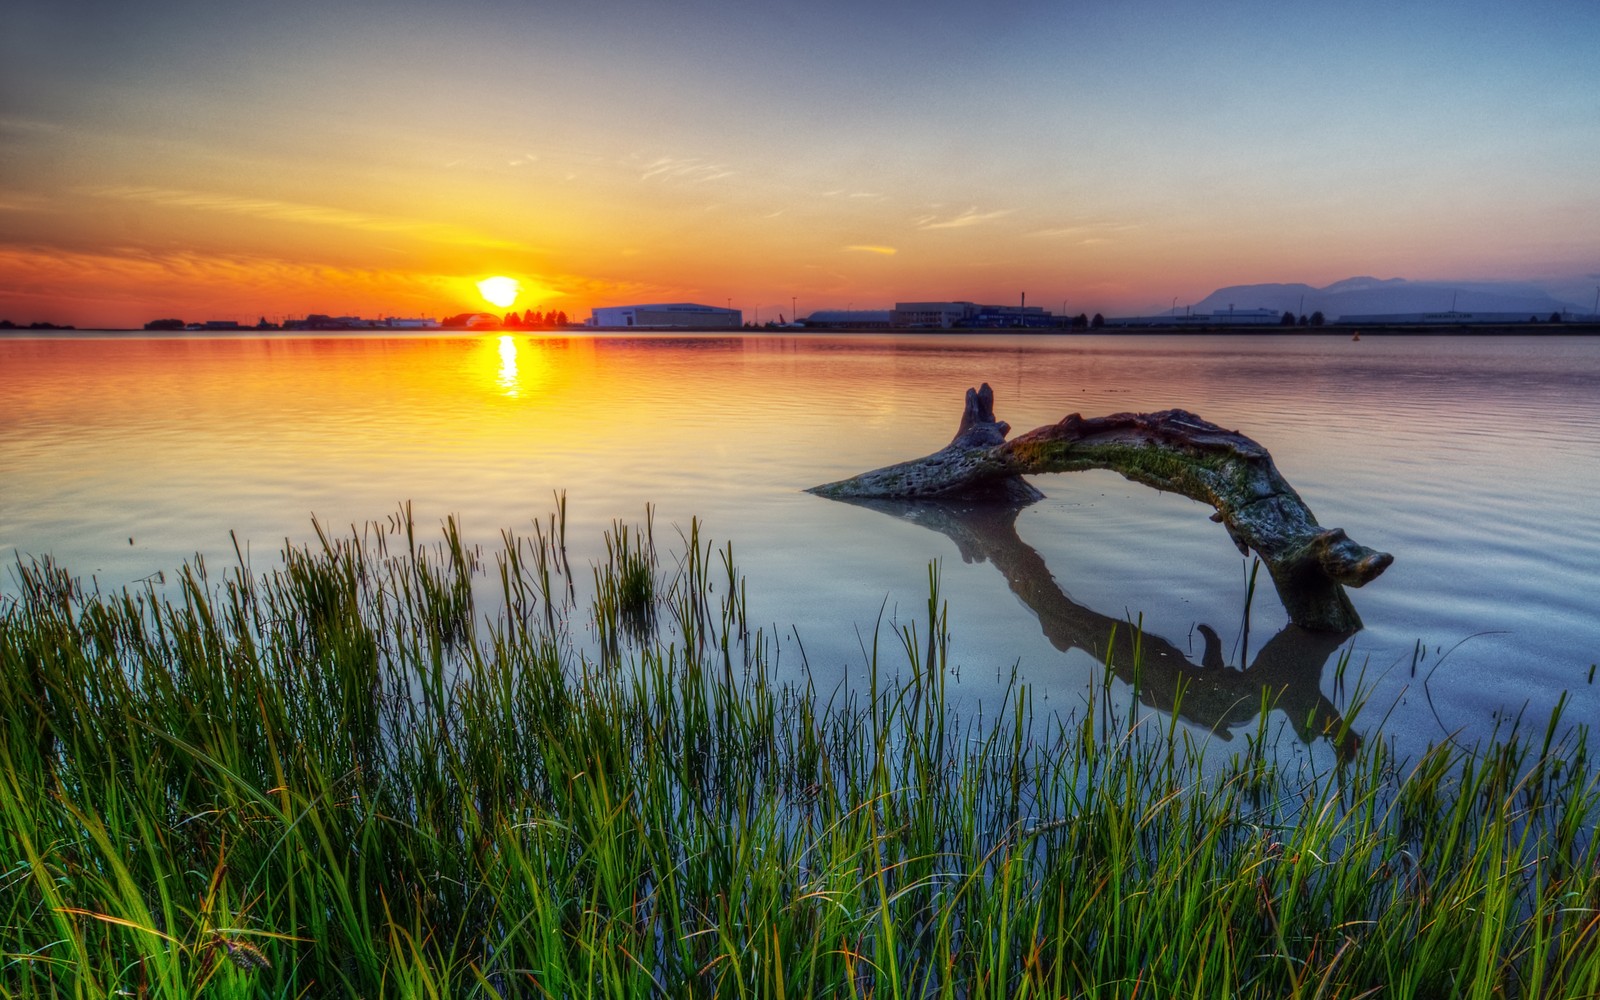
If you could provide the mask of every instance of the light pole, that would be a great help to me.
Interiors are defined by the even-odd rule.
[[[791,309],[790,320],[791,324],[797,323],[798,321],[796,297],[792,296],[791,299]]]

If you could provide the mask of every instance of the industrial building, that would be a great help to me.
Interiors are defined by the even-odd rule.
[[[1224,312],[1207,313],[1165,314],[1151,316],[1109,317],[1104,320],[1107,328],[1128,327],[1181,327],[1210,328],[1228,326],[1252,326],[1257,327],[1278,326],[1282,323],[1283,312],[1266,308],[1230,309]]]
[[[878,330],[888,327],[891,321],[891,313],[887,310],[821,310],[812,313],[801,321],[804,327],[818,329],[861,330]]]
[[[897,302],[890,316],[890,325],[896,328],[948,329],[961,325],[976,316],[979,308],[975,303],[966,301],[946,301],[942,302]]]
[[[1341,324],[1370,325],[1454,325],[1487,324],[1503,325],[1534,322],[1547,322],[1551,313],[1495,312],[1470,312],[1449,310],[1439,312],[1341,315],[1337,321]]]
[[[889,318],[889,325],[895,328],[910,329],[995,328],[1046,328],[1060,325],[1062,321],[1042,307],[983,305],[968,301],[949,301],[945,302],[897,302]]]
[[[594,308],[586,326],[601,328],[739,329],[743,323],[741,310],[691,303],[662,303]]]

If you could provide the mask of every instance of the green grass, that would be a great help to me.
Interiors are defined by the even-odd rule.
[[[1592,997],[1600,994],[1600,793],[1585,727],[1553,718],[1402,762],[1371,732],[1351,760],[1323,774],[1278,765],[1266,721],[1228,756],[1164,716],[1135,712],[1109,670],[1072,717],[1041,718],[1022,683],[997,715],[976,721],[948,703],[944,605],[931,567],[927,620],[874,634],[863,686],[826,692],[772,679],[773,636],[748,627],[732,546],[714,547],[691,522],[678,555],[657,558],[653,526],[612,528],[590,606],[575,607],[562,507],[528,539],[507,533],[491,561],[465,546],[453,522],[434,546],[418,544],[409,513],[284,553],[278,570],[259,576],[189,564],[166,591],[90,592],[49,561],[19,563],[0,625],[0,994],[11,997],[1256,997]],[[474,607],[473,579],[501,584],[492,615]]]

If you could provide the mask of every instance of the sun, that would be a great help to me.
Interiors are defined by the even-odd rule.
[[[511,306],[519,295],[520,285],[516,279],[502,276],[494,276],[478,282],[477,287],[485,300],[498,307],[503,308]]]

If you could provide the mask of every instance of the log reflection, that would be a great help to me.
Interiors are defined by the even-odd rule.
[[[1134,629],[1127,620],[1106,616],[1073,601],[1056,582],[1041,555],[1019,537],[1014,521],[1027,502],[1027,497],[1003,496],[977,499],[881,500],[850,501],[942,533],[956,544],[965,562],[989,562],[1001,572],[1013,593],[1037,616],[1045,636],[1062,652],[1080,648],[1111,668],[1119,678],[1136,687],[1141,702],[1170,714],[1177,703],[1179,716],[1226,738],[1258,717],[1263,702],[1284,710],[1300,739],[1308,744],[1320,736],[1336,738],[1345,727],[1337,707],[1321,691],[1320,680],[1326,660],[1352,633],[1315,632],[1290,624],[1264,644],[1246,669],[1227,666],[1218,634],[1208,625],[1197,626],[1205,645],[1198,664],[1168,640],[1146,633],[1140,638],[1141,668],[1135,684]],[[1350,732],[1338,748],[1341,758],[1355,751],[1359,739]]]

